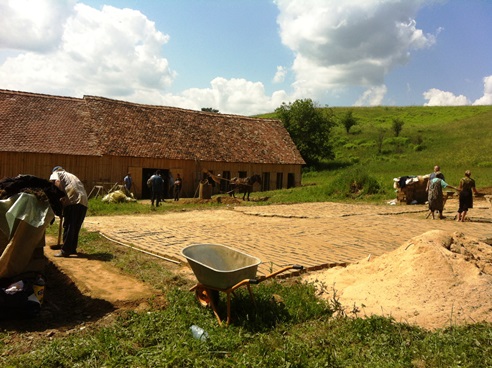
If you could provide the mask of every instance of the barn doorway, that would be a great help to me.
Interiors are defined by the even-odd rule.
[[[151,199],[151,189],[147,185],[147,180],[158,170],[160,170],[162,179],[164,180],[164,192],[163,196],[165,200],[170,198],[170,180],[169,169],[151,168],[142,168],[142,199]]]
[[[288,173],[287,180],[287,189],[294,187],[295,187],[295,175],[292,173]]]

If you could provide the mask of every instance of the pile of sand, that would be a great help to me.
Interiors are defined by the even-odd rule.
[[[413,324],[429,329],[487,321],[492,323],[492,246],[460,233],[451,234],[437,229],[413,238],[394,251],[376,258],[370,257],[344,268],[339,267],[307,274],[305,278],[308,282],[314,282],[321,297],[333,300],[334,290],[348,315],[355,305],[360,311],[357,316],[379,315],[392,317],[398,322]]]

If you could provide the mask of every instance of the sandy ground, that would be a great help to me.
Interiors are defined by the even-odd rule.
[[[425,207],[403,206],[380,207],[322,203],[276,206],[235,207],[222,210],[196,211],[148,216],[88,217],[84,226],[91,231],[97,231],[116,239],[131,239],[133,244],[181,262],[180,251],[186,244],[199,240],[232,245],[251,254],[260,254],[267,266],[280,262],[302,261],[310,265],[309,272],[302,275],[303,281],[316,283],[320,298],[332,299],[335,294],[344,307],[347,314],[362,316],[375,314],[393,317],[396,321],[414,324],[430,329],[483,321],[492,322],[492,249],[489,243],[492,238],[492,210],[488,201],[482,201],[470,213],[470,223],[458,223],[452,219],[456,209],[449,208],[446,221],[426,219]],[[155,295],[155,291],[130,278],[124,277],[104,264],[80,255],[76,258],[56,259],[50,254],[50,259],[69,276],[85,295],[105,300],[113,304],[124,304],[127,300],[134,309],[140,306],[139,302]],[[348,263],[349,266],[315,270],[333,260]],[[178,272],[186,272],[193,277],[186,264],[169,263]]]
[[[459,232],[451,233],[438,230],[434,230],[415,237],[402,245],[394,251],[379,257],[369,257],[345,268],[339,267],[306,275],[305,280],[316,284],[320,296],[331,300],[336,294],[348,314],[356,310],[359,316],[380,315],[393,317],[396,321],[414,324],[429,329],[480,322],[492,322],[492,246]]]

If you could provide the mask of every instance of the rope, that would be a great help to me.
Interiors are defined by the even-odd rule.
[[[99,233],[99,234],[108,240],[123,246],[130,248],[149,255],[159,258],[163,260],[177,264],[181,264],[181,262],[177,261],[158,255],[141,249],[124,243],[118,241],[107,236],[100,232]]]

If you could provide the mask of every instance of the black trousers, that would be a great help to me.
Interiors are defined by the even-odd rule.
[[[76,253],[78,243],[79,233],[86,215],[87,211],[87,207],[80,204],[76,204],[74,205],[70,205],[65,207],[63,211],[64,220],[63,225],[63,243],[62,248],[63,252],[69,254]]]
[[[159,205],[163,198],[163,192],[161,191],[152,191],[151,198],[151,202],[152,206],[154,205],[154,201],[156,202],[156,206],[160,206]]]

